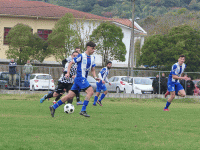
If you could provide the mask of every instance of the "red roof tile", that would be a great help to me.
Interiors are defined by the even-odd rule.
[[[132,21],[131,21],[128,19],[123,19],[117,18],[119,19],[114,19],[112,20],[118,23],[122,24],[129,27],[132,27]],[[139,30],[135,25],[134,28],[134,29],[138,29]]]
[[[42,17],[56,17],[60,18],[61,17],[67,13],[72,13],[75,18],[84,18],[89,19],[106,20],[110,20],[110,18],[103,17],[87,13],[71,9],[64,7],[51,4],[43,2],[37,1],[32,1],[14,0],[0,0],[0,14],[13,15],[35,16]]]
[[[7,15],[22,16],[26,16],[45,17],[49,17],[60,18],[67,13],[72,13],[75,18],[84,18],[88,19],[114,21],[129,27],[132,27],[132,22],[128,19],[116,19],[108,18],[80,11],[71,9],[64,7],[51,4],[39,1],[35,1],[17,0],[0,0],[0,15]],[[137,29],[136,25],[134,28]]]

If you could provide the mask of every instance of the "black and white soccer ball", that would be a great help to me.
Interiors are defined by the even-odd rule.
[[[75,109],[74,105],[70,104],[66,104],[64,107],[64,112],[68,114],[72,114],[73,113]]]

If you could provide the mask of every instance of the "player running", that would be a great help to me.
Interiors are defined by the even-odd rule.
[[[169,109],[168,108],[175,97],[175,94],[181,96],[181,97],[185,97],[185,91],[181,84],[180,85],[179,80],[192,80],[186,76],[182,77],[181,76],[181,75],[184,71],[186,67],[186,64],[184,64],[185,60],[185,56],[184,55],[180,55],[177,63],[175,63],[172,67],[172,69],[169,75],[168,80],[168,91],[170,92],[170,96],[166,104],[166,108],[165,106],[164,111],[169,111]]]
[[[63,68],[65,68],[65,64],[68,62],[71,62],[73,58],[70,56],[69,57],[63,60],[62,61]],[[76,95],[77,103],[75,104],[79,105],[83,105],[83,103],[84,102],[80,101],[80,93],[76,93]],[[78,47],[76,47],[75,50],[76,51],[80,54],[81,53],[81,49]],[[60,99],[55,98],[58,100]],[[68,103],[69,103],[69,102],[68,101]]]
[[[44,103],[42,102],[52,97],[58,97],[52,102],[55,104],[57,99],[58,101],[60,98],[64,93],[64,92],[68,92],[71,88],[73,84],[76,73],[77,68],[76,64],[73,64],[70,69],[70,75],[68,79],[67,77],[66,79],[65,74],[67,74],[68,68],[68,66],[70,62],[69,60],[68,63],[65,64],[65,68],[64,69],[63,74],[59,80],[58,85],[54,92],[50,92],[40,99],[40,103]],[[77,56],[78,54],[78,52],[76,51],[74,51],[71,56],[73,58]],[[68,103],[72,103],[73,101],[73,99],[72,99],[68,101]]]
[[[94,101],[93,106],[97,106],[96,103],[97,103],[101,106],[103,106],[101,102],[108,92],[106,86],[105,87],[105,82],[109,83],[110,86],[112,84],[109,82],[107,77],[109,73],[110,68],[111,70],[112,62],[110,61],[108,61],[106,67],[102,68],[102,69],[99,73],[98,75],[100,80],[99,82],[96,82],[97,87],[96,90],[96,96],[94,97]],[[102,89],[104,91],[99,100],[98,99],[99,96],[101,92]]]
[[[88,42],[86,45],[87,50],[84,53],[80,54],[72,60],[69,64],[68,68],[68,72],[65,76],[67,79],[69,76],[69,71],[73,63],[77,63],[77,75],[75,79],[74,78],[74,83],[71,89],[66,96],[65,96],[55,104],[50,106],[49,109],[50,107],[51,116],[54,117],[55,110],[60,106],[74,97],[76,92],[80,92],[80,90],[84,90],[87,94],[83,103],[83,105],[80,113],[79,114],[84,116],[86,117],[90,117],[86,112],[86,108],[88,104],[90,99],[94,92],[93,88],[92,88],[87,79],[90,69],[94,78],[98,81],[99,81],[99,78],[96,77],[95,68],[96,64],[95,63],[95,57],[91,54],[93,54],[95,50],[96,44],[92,42]]]

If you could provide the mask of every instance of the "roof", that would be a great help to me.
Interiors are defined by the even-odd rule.
[[[78,19],[82,18],[94,20],[111,21],[118,23],[119,23],[128,27],[132,27],[132,22],[128,19],[118,19],[108,18],[92,14],[76,10],[71,9],[64,7],[51,4],[40,1],[36,1],[18,0],[0,0],[0,17],[1,15],[10,16],[15,16],[34,17],[54,18],[58,18],[58,19],[65,15],[67,13],[72,13],[74,17]],[[140,29],[136,27],[136,25],[135,24],[134,29],[140,30]]]
[[[112,20],[116,22],[124,25],[132,28],[132,21],[131,21],[128,19],[123,19],[117,18],[119,19],[114,19]],[[138,29],[139,30],[135,25],[134,24],[134,29]]]
[[[64,7],[51,4],[39,1],[34,1],[16,0],[0,0],[0,14],[8,15],[27,16],[47,17],[56,17],[60,18],[66,14],[67,13],[72,13],[75,18],[98,19],[96,20],[110,20],[110,18],[103,17],[96,15],[83,12],[76,10],[71,9]]]

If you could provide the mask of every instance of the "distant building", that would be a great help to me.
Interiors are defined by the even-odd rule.
[[[124,62],[113,61],[113,66],[122,67],[128,67],[128,59],[131,33],[132,23],[129,19],[115,19],[103,17],[83,12],[63,7],[43,2],[39,1],[14,0],[0,0],[0,62],[10,62],[6,58],[5,51],[8,50],[8,44],[4,41],[10,29],[16,25],[16,24],[21,23],[28,25],[33,28],[33,33],[38,32],[39,36],[46,40],[48,39],[48,35],[51,34],[53,28],[56,22],[63,16],[67,13],[72,13],[77,20],[85,18],[84,26],[85,28],[85,33],[89,27],[93,24],[90,22],[100,23],[104,21],[109,21],[113,23],[122,28],[124,35],[123,41],[126,46],[127,53],[126,56],[126,61]],[[142,46],[144,42],[144,37],[148,34],[135,22],[134,30],[135,32],[135,39],[140,38]],[[53,64],[57,63],[53,57],[51,57],[44,60],[43,64]],[[101,60],[102,62],[101,56],[95,54],[97,61],[97,65],[101,66]],[[90,35],[92,32],[97,26],[93,26]]]

